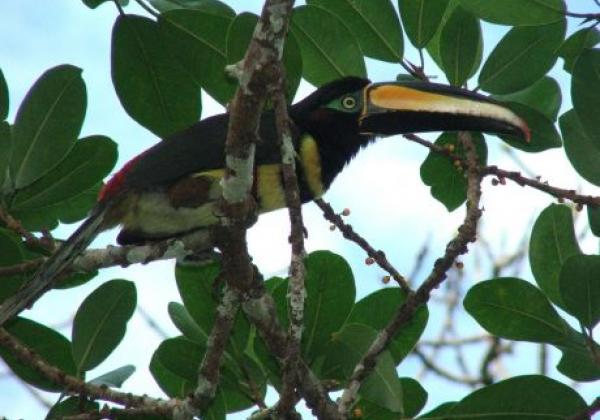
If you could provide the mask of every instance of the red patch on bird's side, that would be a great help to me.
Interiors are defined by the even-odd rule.
[[[138,160],[142,157],[143,153],[128,161],[117,173],[112,176],[110,180],[106,183],[100,191],[98,195],[98,202],[113,196],[119,192],[124,181],[127,175],[135,165]]]

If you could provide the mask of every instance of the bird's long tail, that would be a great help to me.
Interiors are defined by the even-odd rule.
[[[75,259],[93,240],[102,229],[102,225],[108,205],[104,204],[100,204],[93,209],[91,214],[79,228],[70,236],[68,240],[43,263],[36,272],[31,280],[26,283],[13,295],[4,301],[0,306],[0,326],[34,303],[39,297],[53,286],[59,274],[71,264]]]

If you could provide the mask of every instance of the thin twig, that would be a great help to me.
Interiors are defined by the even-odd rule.
[[[305,278],[305,270],[304,259],[305,255],[304,238],[305,229],[302,216],[300,195],[296,173],[296,153],[292,140],[291,124],[287,110],[287,105],[284,93],[285,79],[282,74],[273,99],[275,114],[275,121],[282,159],[282,171],[286,204],[288,208],[291,228],[290,239],[292,251],[289,273],[288,294],[289,326],[287,352],[282,368],[283,380],[280,400],[277,405],[277,415],[284,418],[292,409],[297,402],[296,391],[296,374],[301,348],[301,341],[304,322]]]
[[[321,198],[313,200],[323,212],[324,217],[336,226],[342,233],[344,238],[354,242],[362,248],[367,254],[371,258],[384,270],[388,272],[392,277],[406,293],[410,293],[411,289],[407,281],[389,262],[386,257],[384,252],[376,250],[348,224],[337,214],[335,212],[329,203],[326,202]]]
[[[16,275],[29,273],[33,271],[43,263],[47,259],[43,257],[29,260],[10,266],[0,267],[0,277],[6,277]]]
[[[135,0],[135,2],[147,12],[154,17],[157,18],[160,16],[160,13],[151,8],[145,1],[139,0]]]
[[[10,214],[4,208],[0,206],[0,222],[4,223],[7,229],[13,231],[18,235],[25,239],[25,244],[31,248],[39,248],[52,251],[54,247],[52,241],[49,241],[46,237],[38,238],[26,229],[24,227],[19,220],[16,219]]]
[[[463,224],[459,227],[457,236],[448,243],[444,255],[435,262],[432,272],[415,293],[410,293],[405,301],[384,329],[380,331],[369,349],[356,366],[347,386],[342,395],[338,407],[340,415],[345,416],[356,397],[362,381],[371,373],[375,366],[377,357],[388,345],[395,335],[414,315],[418,308],[429,300],[431,291],[438,287],[446,277],[446,273],[452,266],[458,256],[467,252],[467,244],[476,240],[477,224],[482,212],[479,208],[479,204],[481,196],[480,177],[478,169],[477,154],[470,136],[461,132],[459,138],[466,152],[467,180],[467,209]]]
[[[453,373],[439,366],[430,358],[417,347],[412,351],[428,369],[433,372],[439,376],[444,378],[452,382],[470,386],[474,386],[482,384],[480,378],[476,378],[465,376],[460,376]]]
[[[600,397],[597,397],[591,405],[581,412],[574,415],[568,418],[567,420],[586,420],[590,418],[593,418],[594,414],[599,413],[600,411]]]
[[[565,16],[577,18],[582,18],[586,20],[584,21],[600,20],[600,13],[581,13],[566,11],[564,11]]]
[[[169,338],[169,334],[165,331],[162,328],[148,312],[139,304],[138,305],[135,310],[145,322],[152,331],[154,331],[162,340]]]
[[[121,16],[125,15],[125,13],[120,3],[119,4],[119,0],[113,0],[113,2],[115,5],[118,11]]]
[[[477,344],[487,341],[491,338],[489,335],[475,335],[475,336],[456,338],[447,338],[431,340],[424,339],[419,342],[419,345],[423,346],[438,347],[458,347],[466,345]]]
[[[546,182],[525,177],[520,172],[504,170],[494,165],[490,166],[483,166],[478,168],[478,172],[482,177],[491,176],[495,176],[502,180],[508,179],[522,186],[528,186],[551,195],[558,199],[567,199],[582,206],[585,205],[596,207],[600,206],[600,196],[595,196],[578,194],[575,189],[566,189],[553,186]],[[403,136],[409,140],[415,142],[424,146],[435,152],[443,155],[454,161],[457,160],[464,164],[464,158],[453,153],[447,149],[434,144],[420,137],[413,134],[408,134]]]

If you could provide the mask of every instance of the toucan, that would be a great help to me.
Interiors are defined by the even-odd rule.
[[[304,99],[289,107],[289,114],[295,128],[293,139],[296,152],[296,166],[301,201],[305,203],[324,194],[337,176],[360,150],[374,141],[375,137],[405,133],[439,131],[478,131],[513,135],[529,140],[529,131],[525,122],[511,111],[494,100],[470,91],[444,85],[424,82],[403,82],[373,83],[360,77],[347,77],[323,85]],[[221,194],[220,181],[224,173],[224,149],[229,117],[226,113],[201,120],[190,127],[165,139],[126,163],[105,185],[89,217],[76,231],[37,271],[31,284],[33,294],[39,294],[87,247],[99,232],[117,226],[122,226],[117,241],[121,244],[137,244],[174,237],[218,223],[215,206]],[[273,111],[265,111],[261,117],[258,143],[256,147],[254,182],[252,192],[260,214],[285,207],[282,181],[280,149],[277,143]],[[21,310],[25,304],[15,308],[7,301],[0,312],[0,324]]]

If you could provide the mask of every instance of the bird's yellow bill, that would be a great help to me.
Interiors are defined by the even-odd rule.
[[[528,126],[521,118],[503,105],[484,96],[466,90],[444,85],[420,82],[406,82],[402,83],[375,83],[366,87],[361,118],[361,131],[384,135],[418,132],[439,131],[481,131],[490,133],[515,135],[529,141],[530,133]]]

